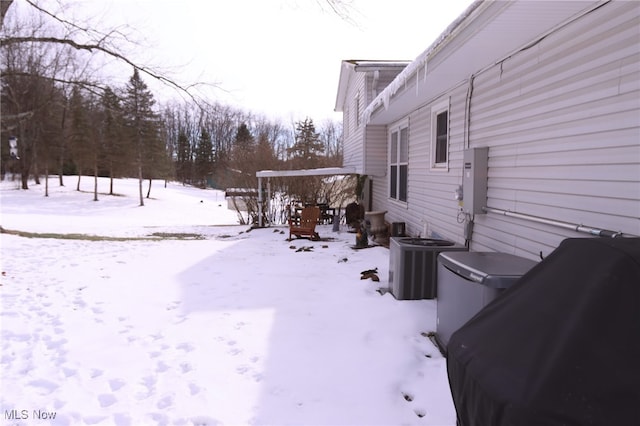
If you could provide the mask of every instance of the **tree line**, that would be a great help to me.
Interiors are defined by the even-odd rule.
[[[256,188],[255,172],[262,169],[291,169],[336,166],[342,163],[342,145],[341,124],[331,121],[322,122],[317,129],[311,118],[288,124],[220,103],[189,98],[159,105],[144,80],[139,68],[135,66],[127,83],[122,87],[113,87],[93,75],[84,58],[92,54],[67,43],[42,43],[42,37],[22,38],[17,42],[9,34],[17,28],[2,27],[1,109],[2,113],[0,166],[3,180],[6,173],[20,177],[22,189],[28,189],[30,177],[38,184],[44,175],[47,196],[50,176],[56,175],[60,185],[65,185],[64,176],[78,175],[77,190],[83,176],[94,176],[94,200],[98,200],[97,180],[99,176],[112,178],[108,194],[114,194],[113,179],[121,177],[138,177],[140,206],[149,196],[153,179],[174,180],[199,187],[236,188]],[[314,182],[273,182],[274,193],[285,192],[291,197],[302,200],[317,197],[320,183],[316,177]],[[10,155],[9,138],[18,140],[18,155]],[[42,31],[42,23],[31,23],[32,35]],[[250,216],[258,210],[251,210],[255,200],[249,199]],[[146,180],[148,184],[145,192],[143,184]]]

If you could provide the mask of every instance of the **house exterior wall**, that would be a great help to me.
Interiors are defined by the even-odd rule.
[[[409,142],[408,193],[406,203],[389,199],[389,181],[387,172],[381,177],[373,179],[373,210],[387,210],[386,221],[391,222],[405,222],[407,234],[415,236],[432,236],[441,237],[463,243],[462,224],[458,222],[459,205],[453,196],[455,190],[461,182],[462,170],[462,156],[464,137],[463,128],[467,85],[459,85],[444,96],[450,101],[450,135],[449,140],[450,154],[448,171],[430,170],[431,126],[431,106],[427,105],[411,113],[401,121],[408,119]],[[438,102],[444,99],[441,97],[434,101]]]
[[[431,106],[442,99],[425,100],[425,104],[403,117],[409,121],[409,171],[407,204],[389,200],[387,176],[373,178],[373,210],[387,210],[387,222],[405,221],[410,235],[426,234],[444,237],[460,242],[464,241],[458,203],[453,197],[455,189],[462,181],[462,158],[465,147],[489,147],[488,188],[487,205],[494,208],[640,235],[640,33],[640,4],[636,2],[611,2],[552,32],[535,44],[528,46],[492,67],[470,71],[474,78],[449,89],[444,95],[450,99],[449,156],[448,171],[430,170]],[[564,238],[586,236],[566,229],[493,214],[477,214],[470,249],[477,251],[501,251],[535,259],[552,251]],[[465,138],[467,94],[471,82],[473,88],[470,101],[468,142]]]
[[[343,110],[343,132],[344,136],[343,153],[343,165],[349,167],[354,167],[357,173],[363,174],[364,164],[364,132],[365,126],[357,116],[358,112],[358,108],[356,105],[356,98],[360,96],[360,114],[366,104],[371,99],[367,99],[366,78],[366,73],[351,71],[351,78],[344,101]]]
[[[365,160],[363,173],[371,177],[382,177],[386,175],[387,153],[387,126],[367,126],[365,133]]]
[[[363,120],[363,112],[368,104],[390,83],[402,68],[397,68],[393,70],[363,71],[350,70],[349,82],[342,107],[343,113],[343,134],[344,140],[343,149],[344,157],[343,166],[353,166],[359,174],[363,174],[377,176],[386,171],[386,133],[385,126],[366,126]]]
[[[489,146],[488,206],[569,222],[640,235],[640,7],[635,1],[607,5],[544,39],[535,46],[521,52],[475,78],[471,105],[470,146]],[[476,225],[471,247],[475,250],[499,250],[533,258],[551,252],[563,238],[581,236],[572,231],[489,214],[476,216]]]

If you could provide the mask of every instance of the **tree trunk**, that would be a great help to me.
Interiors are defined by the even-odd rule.
[[[149,178],[149,182],[148,189],[146,197],[148,199],[150,198],[150,194],[152,183],[152,178]]]
[[[47,197],[49,196],[48,191],[49,187],[48,183],[48,179],[49,173],[48,166],[45,166],[45,197]]]
[[[28,170],[26,173],[24,172],[21,173],[21,187],[23,190],[27,190],[29,189],[28,184],[28,179],[29,175]]]
[[[144,202],[142,185],[143,177],[142,168],[142,164],[139,160],[138,169],[139,188],[139,192],[140,206],[144,206]]]
[[[80,170],[78,173],[78,177],[76,191],[80,191],[81,174]],[[78,169],[81,170],[81,168]]]
[[[65,144],[65,134],[64,130],[67,110],[67,103],[65,103],[63,108],[60,132],[62,136],[60,140],[59,165],[58,164],[59,170],[59,186],[63,187],[64,185],[63,179],[64,171]]]
[[[26,149],[24,155],[20,160],[21,183],[21,187],[24,191],[29,189],[28,185],[28,181],[30,174],[31,165],[30,154],[31,156],[30,150]]]
[[[99,201],[98,198],[98,170],[97,161],[94,165],[94,197],[93,201]]]

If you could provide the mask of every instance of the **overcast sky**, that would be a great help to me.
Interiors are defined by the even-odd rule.
[[[346,0],[350,20],[342,19],[332,11],[326,0],[83,0],[75,4],[78,13],[94,14],[105,27],[127,24],[135,29],[135,36],[149,46],[144,52],[144,60],[171,67],[183,82],[204,81],[218,83],[221,89],[211,93],[221,102],[236,105],[246,110],[289,121],[310,117],[319,122],[327,118],[341,118],[334,110],[341,59],[379,59],[412,60],[421,53],[471,4],[471,0]],[[177,94],[161,93],[145,78],[159,100]]]

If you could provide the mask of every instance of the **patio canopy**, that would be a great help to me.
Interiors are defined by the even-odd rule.
[[[255,172],[258,179],[258,219],[260,228],[264,226],[263,220],[262,201],[262,178],[281,177],[319,176],[343,175],[356,174],[355,168],[351,167],[332,167],[330,168],[318,168],[310,169],[288,170],[264,170]],[[270,199],[270,188],[269,181],[267,181],[267,187]]]

